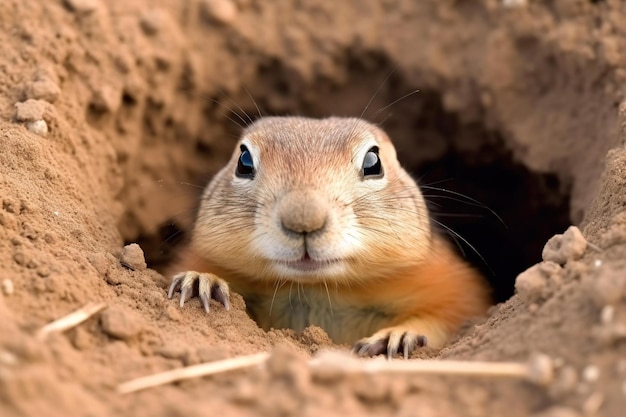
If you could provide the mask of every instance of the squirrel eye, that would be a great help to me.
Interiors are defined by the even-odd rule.
[[[238,162],[236,170],[236,176],[241,178],[252,179],[254,178],[255,171],[252,157],[250,152],[244,144],[240,146],[241,153]]]
[[[363,166],[362,175],[365,177],[375,178],[379,178],[383,176],[383,173],[381,161],[379,155],[378,156],[379,148],[375,146],[371,148],[366,154],[363,161]]]

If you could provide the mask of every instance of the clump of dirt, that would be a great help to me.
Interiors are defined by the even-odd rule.
[[[471,2],[370,0],[358,2],[222,0],[158,1],[60,0],[46,3],[4,0],[0,10],[0,415],[203,415],[218,408],[223,415],[299,415],[303,414],[442,415],[621,415],[626,401],[626,283],[623,277],[626,255],[626,145],[624,91],[626,76],[626,5],[618,1],[555,0],[544,2],[485,0]],[[361,115],[382,125],[395,142],[404,163],[428,187],[434,204],[461,198],[461,206],[433,205],[441,221],[456,230],[483,256],[475,260],[492,278],[501,304],[493,307],[488,318],[471,323],[442,351],[419,350],[414,357],[524,362],[537,351],[551,357],[556,367],[554,381],[546,388],[516,380],[386,375],[340,375],[330,379],[317,377],[306,364],[311,353],[334,346],[321,329],[310,328],[299,336],[290,330],[261,331],[245,313],[244,301],[234,293],[230,312],[213,303],[208,317],[195,299],[182,308],[165,297],[169,279],[155,270],[171,259],[172,234],[190,229],[196,199],[204,183],[227,160],[240,128],[261,115]],[[161,371],[261,351],[274,351],[267,366],[121,395],[115,389],[122,381]],[[90,302],[105,302],[108,308],[80,325],[41,341],[38,328]],[[570,224],[579,225],[583,235],[567,230]],[[502,223],[475,199],[482,202],[502,218]],[[471,258],[471,247],[460,247]]]

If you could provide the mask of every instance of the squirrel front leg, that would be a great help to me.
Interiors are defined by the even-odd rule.
[[[182,252],[181,256],[170,270],[176,272],[168,289],[168,298],[171,299],[178,290],[181,294],[180,299],[180,307],[182,308],[185,302],[190,298],[196,295],[200,298],[204,309],[208,314],[209,310],[209,300],[213,299],[221,304],[228,310],[230,309],[230,295],[228,283],[225,280],[214,274],[209,272],[211,268],[207,262],[196,254],[192,249],[188,248]]]
[[[398,271],[395,275],[387,279],[362,287],[358,296],[361,303],[375,299],[382,301],[379,306],[390,318],[388,323],[368,337],[363,338],[356,342],[353,351],[361,356],[371,356],[386,353],[389,358],[401,352],[406,358],[414,348],[425,346],[440,349],[467,319],[484,314],[490,303],[489,290],[481,274],[469,265],[448,247],[445,242],[439,240],[434,243],[432,253],[421,264]]]
[[[374,356],[380,354],[386,353],[387,357],[391,358],[401,353],[406,360],[409,355],[415,348],[427,346],[435,348],[439,348],[443,346],[447,339],[449,334],[449,330],[447,326],[435,317],[431,317],[423,318],[413,317],[397,325],[381,329],[369,337],[363,338],[356,343],[353,348],[353,352],[361,356]]]

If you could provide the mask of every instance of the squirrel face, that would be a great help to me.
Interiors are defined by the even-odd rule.
[[[407,267],[422,262],[428,251],[431,235],[429,218],[423,197],[416,184],[399,165],[394,147],[385,133],[374,125],[357,118],[310,119],[299,117],[271,117],[258,120],[245,130],[229,162],[215,177],[206,189],[202,198],[193,234],[194,248],[226,274],[261,280],[288,281],[310,284],[329,282],[348,284],[388,275],[398,268]]]

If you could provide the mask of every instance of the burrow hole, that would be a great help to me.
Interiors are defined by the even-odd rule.
[[[331,80],[318,80],[311,86],[277,61],[270,61],[259,69],[258,84],[247,88],[264,115],[297,115],[317,117],[333,116],[360,116],[381,125],[395,143],[401,164],[419,181],[437,226],[469,261],[482,270],[492,286],[495,302],[505,301],[513,294],[515,277],[522,271],[541,260],[541,249],[551,236],[564,230],[571,224],[569,203],[571,184],[565,184],[557,175],[534,172],[514,158],[501,134],[478,123],[464,123],[459,115],[447,112],[442,104],[441,94],[436,91],[411,92],[420,87],[419,81],[408,82],[395,72],[392,65],[383,56],[368,55],[350,59],[346,64],[348,81],[337,83]],[[141,236],[137,239],[145,250],[149,263],[158,268],[170,261],[173,250],[163,250],[181,239],[169,239],[174,234],[181,236],[182,228],[172,221],[162,224],[154,235]],[[247,92],[241,96],[228,98],[254,119],[259,115]],[[226,128],[230,140],[239,132],[232,124]]]

